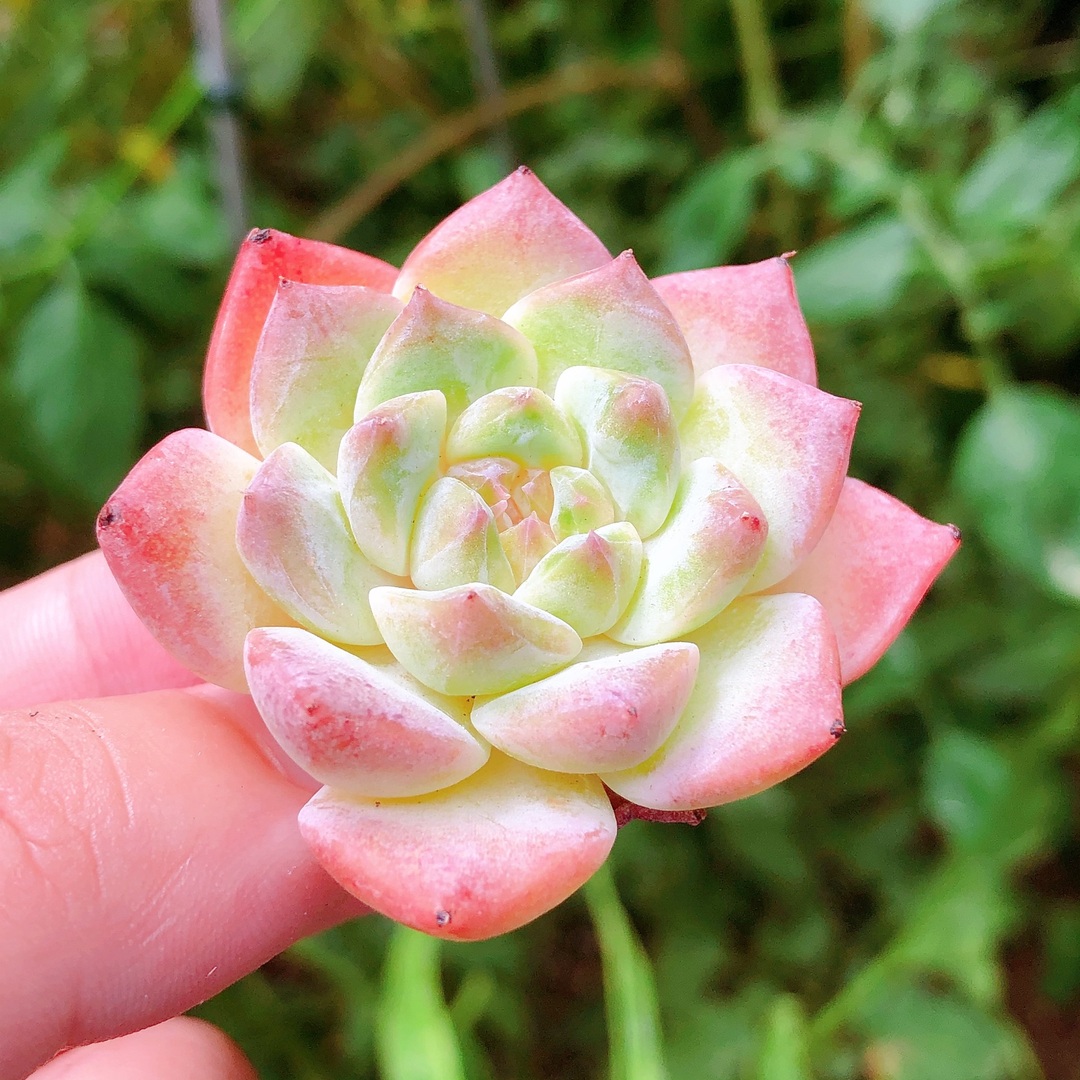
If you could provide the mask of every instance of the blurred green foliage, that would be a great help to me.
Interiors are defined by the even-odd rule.
[[[1009,0],[655,0],[651,3],[491,0],[488,7],[513,149],[617,251],[630,245],[652,273],[802,250],[794,264],[826,388],[865,402],[852,471],[965,532],[966,544],[919,615],[879,666],[847,691],[848,739],[788,785],[713,812],[699,829],[634,823],[621,834],[608,879],[525,930],[485,944],[438,946],[373,918],[307,940],[200,1009],[237,1037],[267,1080],[335,1077],[611,1080],[992,1080],[1080,1078],[1080,401],[1080,23],[1072,3]],[[90,547],[93,511],[142,449],[175,427],[199,422],[200,362],[234,245],[215,190],[208,107],[195,80],[188,8],[179,0],[0,0],[0,585]],[[496,106],[476,99],[461,5],[454,0],[237,0],[228,7],[254,224],[323,236],[399,261],[428,227],[503,173]]]

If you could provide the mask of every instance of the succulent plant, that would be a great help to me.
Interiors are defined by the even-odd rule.
[[[612,258],[597,238],[526,169],[455,211],[417,246],[399,270],[366,255],[261,229],[243,243],[212,337],[203,388],[210,430],[181,430],[148,451],[99,515],[99,542],[128,600],[160,641],[204,680],[251,694],[275,739],[323,787],[300,813],[299,828],[328,872],[373,909],[434,935],[473,940],[512,929],[546,911],[578,888],[608,857],[620,816],[684,817],[782,781],[824,752],[843,732],[840,689],[879,659],[955,549],[959,536],[846,473],[859,405],[817,390],[814,357],[786,258],[647,279],[629,251]]]

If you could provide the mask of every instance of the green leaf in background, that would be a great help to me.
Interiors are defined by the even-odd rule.
[[[792,263],[803,311],[809,321],[825,324],[840,324],[863,318],[880,317],[896,304],[918,265],[918,249],[916,239],[906,224],[893,215],[883,214],[815,245],[798,256]]]
[[[136,195],[129,210],[137,231],[145,238],[147,247],[164,261],[191,267],[213,266],[226,261],[233,246],[225,216],[210,183],[205,163],[192,153],[180,154],[169,175],[160,183]]]
[[[138,367],[138,340],[129,325],[86,289],[73,271],[59,281],[28,312],[17,335],[9,378],[12,395],[21,407],[28,439],[28,455],[53,484],[93,505],[103,502],[133,462],[145,419]]]
[[[66,153],[69,142],[68,135],[56,132],[52,134],[33,149],[22,162],[0,179],[0,251],[6,252],[19,247],[28,241],[46,233],[57,224],[55,202],[51,181]]]
[[[917,979],[896,978],[883,983],[860,1008],[855,1019],[866,1043],[863,1055],[865,1070],[858,1075],[896,1080],[1029,1080],[1042,1075],[1020,1037],[1008,1023],[978,1008],[960,995],[925,985]]]
[[[606,864],[585,884],[584,893],[599,943],[602,961],[610,1056],[609,1080],[667,1080],[668,1074],[665,1065],[654,974],[648,957],[636,935],[618,896],[610,869]]]
[[[440,977],[440,940],[397,925],[387,953],[376,1033],[377,1054],[383,1080],[466,1080],[461,1054],[454,1026],[443,996]]]
[[[957,0],[862,0],[862,6],[875,22],[884,30],[897,36],[912,32],[922,26],[941,9],[953,5]]]
[[[256,0],[237,15],[235,30],[236,40],[241,45],[239,57],[245,96],[256,109],[272,114],[282,108],[295,93],[314,54],[326,23],[324,5],[318,0]]]
[[[1080,406],[1073,398],[1046,388],[1022,385],[997,392],[970,422],[961,437],[953,469],[954,488],[969,507],[978,532],[1001,561],[1063,597],[1080,600]]]
[[[1044,987],[1049,996],[1058,1003],[1065,1004],[1080,992],[1080,903],[1069,902],[1058,905],[1048,913],[1043,981]]]
[[[762,168],[763,158],[757,147],[730,153],[710,163],[698,171],[671,200],[665,212],[662,232],[665,244],[660,273],[668,273],[721,264],[728,260],[745,237],[754,208],[756,191]]]
[[[986,740],[972,734],[956,730],[946,730],[932,743],[926,766],[925,795],[930,815],[961,852],[980,852],[995,844],[1000,834],[1001,819],[1010,809],[1014,780],[1009,762]]]
[[[1031,225],[1039,222],[1062,191],[1080,175],[1080,87],[1065,96],[1042,107],[1011,132],[992,144],[961,179],[955,194],[955,212],[959,220],[973,219],[976,224],[989,221],[999,228],[1003,225]]]
[[[811,1076],[808,1034],[805,1012],[799,1000],[792,995],[786,994],[776,998],[767,1016],[763,1040],[754,1080],[810,1080]]]

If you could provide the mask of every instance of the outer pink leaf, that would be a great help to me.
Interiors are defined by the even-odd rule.
[[[450,215],[422,240],[404,262],[393,292],[405,302],[420,283],[443,299],[499,317],[517,300],[543,285],[608,263],[610,255],[594,234],[544,186],[529,169],[522,167],[491,189],[479,195]]]
[[[824,605],[835,630],[839,646],[842,676],[845,685],[868,671],[895,640],[928,589],[958,548],[961,536],[955,526],[934,524],[895,498],[854,478],[846,479],[833,518],[815,549],[794,573],[768,590],[773,593],[798,592],[813,595]]]
[[[432,935],[461,940],[478,940],[513,930],[552,908],[581,886],[605,861],[616,835],[615,815],[597,778],[541,772],[495,753],[485,767],[455,787],[421,798],[378,801],[351,799],[324,788],[300,811],[300,830],[322,864],[344,888],[376,910],[400,922]]]
[[[709,807],[750,795],[789,777],[819,756],[843,733],[838,655],[835,637],[824,609],[813,597],[791,593],[780,596],[744,598],[688,638],[700,648],[700,668],[694,691],[673,734],[655,756],[634,769],[601,776],[610,789],[640,805],[661,810],[682,810]]]
[[[380,664],[342,650],[301,628],[258,628],[247,635],[245,664],[252,696],[269,729],[293,759],[318,780],[337,789],[372,797],[420,795],[455,784],[480,768],[488,758],[488,750],[466,729],[467,699],[443,698],[414,682],[394,664],[387,650],[365,649],[365,656],[381,659]]]
[[[161,644],[186,666],[209,681],[240,691],[247,690],[242,658],[244,637],[258,625],[291,625],[292,620],[258,587],[239,557],[234,540],[237,517],[243,493],[259,466],[259,461],[223,439],[199,428],[171,433],[140,460],[106,504],[98,518],[97,538],[113,573],[129,603]]]
[[[755,264],[714,268],[671,274],[651,282],[675,317],[687,341],[698,376],[721,364],[749,364],[769,368],[816,386],[816,367],[811,339],[797,300],[794,279],[786,258],[773,258]]]
[[[212,430],[253,454],[258,452],[251,429],[249,392],[251,368],[255,350],[280,280],[322,285],[364,285],[389,293],[397,274],[394,268],[381,260],[334,245],[298,238],[272,230],[253,230],[241,246],[213,329],[204,374],[203,395],[208,424]]]
[[[769,529],[762,557],[745,591],[752,592],[769,587],[790,574],[817,544],[831,517],[843,483],[860,406],[855,402],[833,396],[771,370],[744,365],[727,365],[712,369],[701,377],[692,406],[682,426],[684,462],[712,456],[726,466],[752,494],[764,512]]]

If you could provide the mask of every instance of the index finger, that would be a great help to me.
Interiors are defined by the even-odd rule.
[[[100,551],[94,551],[0,594],[0,706],[11,707],[83,697],[102,697],[193,685],[200,680],[175,660],[152,637],[124,599]]]

